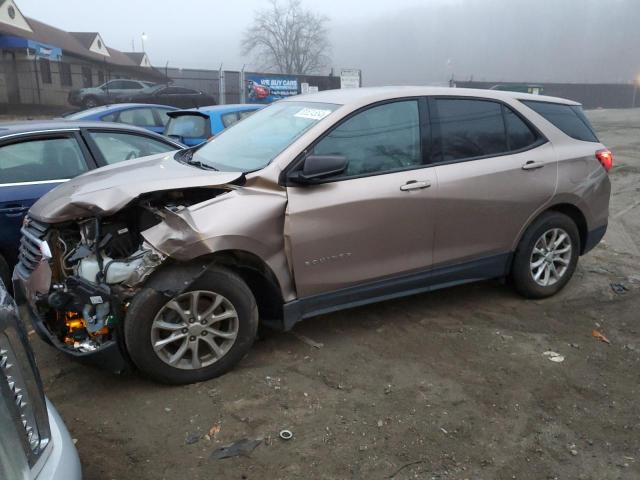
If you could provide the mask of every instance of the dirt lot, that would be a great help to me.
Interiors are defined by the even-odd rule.
[[[185,387],[166,387],[146,381],[133,374],[116,376],[77,364],[33,338],[47,393],[60,410],[75,438],[87,479],[274,479],[278,478],[437,479],[640,479],[640,324],[640,109],[633,111],[597,111],[590,114],[602,140],[616,152],[610,229],[602,245],[582,259],[573,282],[559,295],[546,301],[525,301],[499,282],[488,282],[360,308],[303,322],[292,333],[276,334],[258,342],[237,370],[219,379]],[[216,460],[208,458],[216,448],[244,438],[263,440],[250,456]],[[566,358],[557,364],[542,354],[551,349]],[[295,434],[291,441],[278,439],[278,432],[286,427]],[[610,346],[591,337],[596,328],[611,340]],[[622,283],[629,291],[617,295],[609,284]],[[305,343],[305,338],[323,344],[318,348]]]

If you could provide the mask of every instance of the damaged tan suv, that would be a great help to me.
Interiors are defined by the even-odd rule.
[[[498,91],[406,87],[330,91],[278,101],[201,146],[109,166],[75,178],[43,197],[31,210],[24,224],[19,263],[14,272],[14,288],[24,319],[30,318],[39,334],[56,347],[76,357],[90,357],[118,369],[128,361],[153,379],[171,383],[188,383],[208,379],[228,371],[248,352],[260,324],[286,330],[302,319],[345,308],[477,280],[505,277],[526,297],[540,298],[555,294],[570,280],[579,258],[602,239],[607,225],[612,155],[598,140],[578,103],[561,99]]]

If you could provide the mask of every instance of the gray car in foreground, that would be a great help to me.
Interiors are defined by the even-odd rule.
[[[57,411],[44,395],[39,374],[24,326],[18,317],[16,308],[4,285],[0,282],[0,479],[21,480],[78,480],[82,478],[79,458],[71,437]]]
[[[599,142],[579,104],[563,99],[509,92],[418,87],[386,88],[328,91],[279,101],[247,118],[201,146],[106,167],[67,182],[37,201],[24,223],[20,261],[14,273],[16,295],[25,316],[50,343],[73,356],[101,359],[115,366],[124,358],[152,378],[171,383],[197,382],[226,372],[247,353],[261,324],[286,330],[302,319],[345,308],[478,280],[507,277],[522,296],[539,299],[555,294],[569,282],[579,259],[599,242],[607,229],[612,154]]]

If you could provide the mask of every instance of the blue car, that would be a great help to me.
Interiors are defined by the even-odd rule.
[[[84,121],[97,121],[121,123],[145,128],[156,133],[162,134],[169,120],[168,113],[179,109],[165,105],[144,104],[136,103],[122,103],[96,107],[70,114],[64,117],[65,120]]]
[[[265,105],[253,104],[233,104],[202,107],[196,109],[180,110],[173,111],[168,113],[170,119],[163,134],[174,139],[187,146],[195,146],[220,133],[242,119],[265,107]]]
[[[47,121],[0,123],[0,278],[6,285],[10,285],[10,273],[17,260],[22,220],[31,205],[47,192],[65,181],[95,168],[139,157],[181,149],[183,146],[163,136],[138,127],[119,124],[95,122]]]

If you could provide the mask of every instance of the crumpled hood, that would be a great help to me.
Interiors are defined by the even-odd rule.
[[[204,170],[178,162],[173,158],[176,152],[171,152],[118,163],[86,173],[67,182],[50,191],[38,200],[29,211],[29,215],[34,219],[47,223],[56,223],[98,215],[109,215],[118,211],[142,194],[160,191],[199,187],[215,187],[233,182],[242,176],[242,172],[221,172]]]

